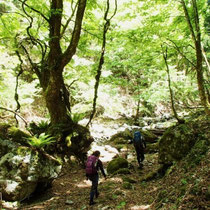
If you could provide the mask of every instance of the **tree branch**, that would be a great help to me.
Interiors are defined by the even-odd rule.
[[[63,29],[60,36],[63,37],[64,34],[67,28],[75,13],[76,9],[78,5],[78,0],[74,8],[73,7],[72,5],[72,13],[70,17],[68,19],[66,23],[63,27]],[[72,0],[72,4],[73,6],[73,2]]]
[[[199,21],[199,16],[197,6],[196,0],[192,0],[193,8],[195,16],[194,20],[195,18],[195,27],[197,34],[197,40],[196,38],[197,42],[199,42],[200,44],[201,39],[201,35]]]
[[[43,14],[39,11],[35,9],[27,4],[26,3],[27,0],[21,1],[23,0],[17,0],[29,8],[33,11],[39,14],[48,22],[49,22],[49,19]]]
[[[182,56],[184,58],[194,67],[196,68],[196,65],[187,58],[180,50],[176,43],[172,40],[168,39],[171,43],[172,42],[177,50]]]
[[[86,0],[79,0],[77,11],[75,23],[73,32],[70,43],[66,50],[63,54],[62,59],[62,67],[65,67],[69,62],[73,56],[76,52],[76,48],[77,48],[80,37],[81,31],[82,22],[84,14],[84,13],[86,6]]]
[[[32,36],[30,32],[30,28],[31,29],[33,24],[33,20],[32,16],[29,15],[26,11],[24,5],[25,7],[25,2],[28,0],[24,0],[24,2],[22,2],[22,7],[23,11],[30,20],[29,21],[29,25],[26,30],[27,30],[27,33],[32,43],[34,44],[34,42],[32,38]]]
[[[28,124],[26,120],[15,111],[2,107],[0,107],[0,109],[13,113],[19,117],[21,119],[23,119],[21,120],[25,123],[25,127],[28,127]]]
[[[23,49],[27,57],[30,64],[31,64],[32,70],[34,70],[34,71],[39,78],[41,78],[41,74],[37,66],[38,65],[34,63],[31,58],[27,50],[24,45],[21,44],[21,46]]]
[[[22,3],[22,9],[26,16],[29,22],[29,26],[26,29],[28,36],[30,40],[33,45],[37,45],[37,43],[39,47],[40,45],[42,55],[42,59],[41,60],[43,61],[46,54],[46,47],[47,49],[46,45],[43,46],[41,42],[41,40],[34,38],[31,34],[30,30],[33,26],[33,18],[25,9],[25,4],[26,6],[25,2],[28,0],[24,0]],[[29,59],[30,63],[32,63],[31,60],[32,62],[31,58],[30,61]]]

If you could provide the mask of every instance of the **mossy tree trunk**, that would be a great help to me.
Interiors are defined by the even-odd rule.
[[[50,5],[50,9],[51,13],[49,19],[45,18],[48,23],[49,29],[49,47],[48,54],[42,56],[41,67],[39,67],[31,60],[29,60],[33,68],[39,79],[41,87],[42,87],[47,108],[48,109],[52,125],[70,123],[72,123],[70,116],[68,114],[68,110],[70,110],[69,97],[69,93],[65,85],[63,76],[63,72],[65,67],[71,60],[76,51],[80,37],[81,29],[82,22],[86,5],[86,0],[79,0],[75,7],[77,7],[76,17],[75,18],[73,31],[70,42],[67,48],[64,51],[61,47],[61,40],[64,33],[70,21],[69,19],[64,27],[62,22],[63,12],[63,0],[52,0]],[[24,2],[22,6],[26,6]]]
[[[64,14],[63,7],[64,0],[50,0],[49,10],[50,14],[45,14],[40,11],[34,6],[29,5],[27,1],[18,0],[23,13],[29,22],[29,24],[26,30],[27,32],[26,42],[19,41],[18,46],[21,50],[18,49],[19,60],[25,59],[25,62],[31,64],[31,69],[38,77],[43,93],[46,102],[46,106],[49,112],[51,124],[48,132],[57,137],[57,142],[51,145],[47,149],[49,153],[57,153],[62,157],[73,154],[83,162],[88,148],[93,140],[88,129],[80,125],[73,122],[69,114],[70,109],[69,94],[64,81],[63,72],[66,66],[72,59],[76,51],[79,42],[84,14],[87,0],[71,1],[71,11],[68,11],[70,15]],[[43,26],[48,25],[48,36],[41,40],[39,37],[43,38],[43,34],[39,35],[39,25],[37,26],[37,20],[41,20],[44,21]],[[67,136],[71,144],[70,148],[66,142]],[[69,37],[69,44],[63,37]],[[35,38],[34,34],[34,30],[37,29]],[[48,39],[48,43],[44,42]],[[75,135],[71,135],[74,131]],[[20,65],[24,64],[22,61]]]

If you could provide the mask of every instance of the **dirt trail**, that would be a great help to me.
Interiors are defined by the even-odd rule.
[[[32,199],[25,201],[20,209],[25,210],[37,210],[41,209],[50,210],[59,210],[92,209],[98,209],[102,210],[109,209],[152,209],[151,204],[153,202],[158,184],[158,180],[149,182],[140,182],[139,179],[146,174],[151,171],[158,167],[157,158],[157,154],[147,154],[145,160],[143,169],[138,169],[137,165],[136,160],[132,160],[132,165],[131,174],[127,175],[117,175],[113,177],[108,177],[105,181],[104,177],[100,179],[99,188],[100,193],[99,198],[94,200],[98,203],[91,207],[88,205],[89,201],[89,194],[91,183],[85,179],[84,169],[75,164],[64,170],[60,177],[53,181],[51,188],[44,192],[36,196]],[[123,179],[126,177],[130,178],[136,181],[136,183],[132,183],[130,189],[125,189]],[[105,167],[106,169],[106,162]]]

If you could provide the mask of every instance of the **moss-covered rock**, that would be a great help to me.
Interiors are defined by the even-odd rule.
[[[188,154],[194,146],[196,144],[197,144],[196,149],[197,152],[199,147],[200,149],[200,153],[205,152],[207,151],[204,151],[207,145],[209,145],[210,134],[209,129],[209,121],[208,117],[204,115],[202,118],[190,120],[184,124],[177,125],[173,126],[168,129],[167,130],[162,137],[159,142],[159,162],[165,164],[170,164],[174,161],[176,161],[180,160]],[[198,160],[198,158],[195,159]]]
[[[118,150],[122,148],[123,146],[124,145],[129,143],[130,142],[128,141],[133,139],[133,133],[138,130],[134,129],[135,130],[124,129],[126,130],[117,133],[110,138],[109,143],[117,148]],[[156,135],[149,131],[144,130],[140,130],[140,131],[144,137],[146,142],[153,143],[155,143],[157,141],[158,137]],[[153,148],[156,150],[154,147]]]
[[[147,130],[142,130],[140,131],[144,137],[146,142],[155,143],[153,142],[157,141],[158,137],[156,135],[151,132]]]
[[[116,137],[118,138],[114,139],[113,143],[116,145],[119,144],[124,144],[128,143],[128,141],[121,137]]]
[[[30,135],[25,132],[14,126],[12,126],[8,124],[1,123],[0,126],[0,138],[2,139],[6,139],[10,140],[14,142],[20,143],[22,145],[28,145],[26,138],[28,138]]]
[[[28,136],[29,137],[31,136],[27,134],[16,127],[12,126],[13,127],[8,128],[8,134],[9,138],[10,138],[14,141],[21,144],[22,145],[28,145],[27,140]]]
[[[128,161],[126,159],[119,157],[117,158],[116,158],[109,162],[108,167],[107,165],[107,170],[108,174],[112,174],[120,169],[124,168],[128,168]]]
[[[201,160],[205,157],[206,152],[209,150],[210,142],[210,141],[204,140],[197,140],[195,144],[192,148],[190,152],[186,157],[186,167],[193,167],[199,164]]]
[[[122,144],[123,141],[124,143],[128,141],[130,138],[131,140],[133,136],[132,135],[132,131],[128,130],[130,129],[124,129],[126,130],[117,133],[112,136],[109,141],[112,142],[120,143],[118,142],[119,140]]]
[[[159,162],[165,164],[169,164],[173,162],[181,159],[188,154],[188,153],[196,141],[196,137],[193,134],[193,132],[189,125],[185,124],[181,124],[183,125],[174,126],[168,129],[160,140],[159,143]]]
[[[147,144],[146,146],[145,153],[154,153],[158,152],[159,148],[159,142],[158,142],[151,144]]]
[[[118,170],[113,173],[112,175],[121,174],[126,175],[127,174],[131,174],[130,170],[127,168],[122,168]]]
[[[0,138],[2,139],[6,139],[7,138],[8,128],[12,127],[8,124],[4,123],[0,123]]]

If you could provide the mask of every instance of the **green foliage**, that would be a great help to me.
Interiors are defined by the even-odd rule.
[[[42,130],[47,130],[48,126],[49,126],[49,122],[44,120],[42,120],[38,123],[38,127]]]
[[[32,147],[41,148],[42,148],[55,142],[55,141],[54,137],[50,137],[50,135],[45,135],[47,134],[43,133],[39,135],[39,137],[34,136],[32,137],[27,138],[28,142]]]
[[[183,178],[182,180],[181,178],[181,183],[184,185],[188,184],[187,180]]]
[[[125,208],[126,203],[127,202],[124,201],[120,202],[120,204],[115,207],[118,209]]]
[[[48,121],[40,120],[42,121],[38,122],[38,126],[35,122],[32,122],[30,123],[28,128],[33,134],[40,135],[41,133],[45,133],[49,127],[49,123]]]
[[[129,113],[136,109],[135,105],[140,99],[140,113],[144,116],[150,116],[158,110],[168,108],[170,104],[168,86],[164,63],[161,54],[161,43],[168,46],[169,63],[175,100],[177,109],[181,110],[185,107],[199,105],[196,79],[192,63],[195,63],[195,50],[191,47],[192,42],[187,23],[183,15],[183,9],[179,1],[167,0],[148,1],[144,0],[134,0],[130,1],[118,1],[118,9],[117,14],[111,21],[110,31],[107,35],[107,46],[105,56],[105,62],[103,68],[97,104],[101,104],[108,101],[111,103],[106,103],[105,109],[107,114],[120,113],[125,108]],[[0,3],[0,46],[1,61],[0,66],[0,97],[1,105],[15,110],[16,106],[14,98],[15,80],[18,70],[19,60],[13,52],[18,49],[24,62],[24,71],[19,80],[19,98],[23,109],[26,113],[32,111],[27,109],[38,97],[42,97],[39,87],[37,78],[32,71],[21,45],[25,45],[31,59],[37,64],[41,59],[41,49],[39,44],[31,45],[26,28],[29,27],[29,21],[25,16],[19,1],[8,0]],[[67,85],[71,84],[73,80],[77,81],[70,88],[71,96],[74,100],[72,110],[77,113],[85,112],[83,106],[87,107],[89,112],[92,101],[95,73],[99,60],[99,54],[101,49],[104,9],[106,5],[104,1],[88,0],[83,23],[83,29],[77,52],[70,64],[65,67],[64,77]],[[48,46],[49,38],[48,24],[40,14],[48,18],[51,14],[58,15],[62,14],[62,29],[71,14],[76,2],[72,1],[63,1],[64,5],[63,11],[59,10],[50,10],[49,2],[40,0],[31,0],[26,3],[30,6],[41,13],[36,12],[28,7],[25,7],[27,13],[33,17],[33,26],[29,30],[30,34],[43,44]],[[197,1],[201,23],[202,41],[208,58],[209,39],[208,35],[209,27],[209,9],[205,0]],[[63,53],[70,40],[68,33],[72,31],[71,22],[66,30],[67,34],[61,37],[61,46]],[[72,118],[76,123],[83,118],[82,114],[72,114]],[[122,98],[123,93],[127,98],[132,97],[132,103],[126,104]],[[192,19],[192,9],[190,1],[186,1]],[[46,115],[41,104],[38,110]],[[110,8],[112,12],[114,4],[110,3]]]
[[[77,123],[85,117],[85,113],[73,113],[71,116],[72,121],[75,123]]]

